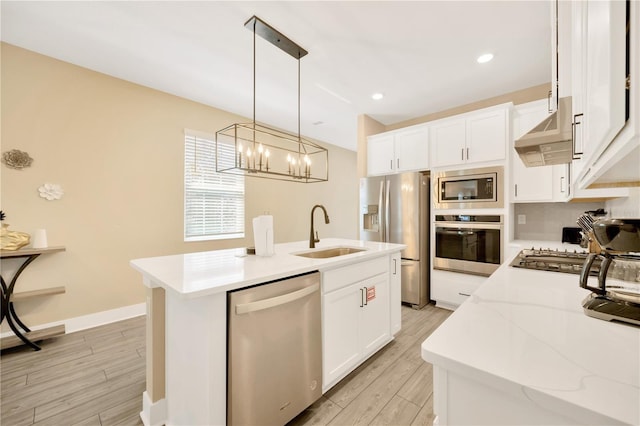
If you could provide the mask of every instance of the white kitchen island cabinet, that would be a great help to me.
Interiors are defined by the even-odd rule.
[[[388,275],[382,274],[373,278],[355,283],[348,286],[323,295],[324,326],[323,331],[323,392],[325,392],[375,352],[391,340],[389,316]],[[375,297],[367,302],[367,292],[375,291]]]
[[[242,248],[133,260],[130,265],[143,274],[143,282],[147,289],[147,388],[143,395],[142,420],[145,425],[226,425],[227,394],[227,292],[318,270],[321,274],[323,302],[322,318],[324,330],[334,330],[328,336],[323,331],[323,372],[336,370],[335,363],[341,363],[339,371],[332,375],[330,384],[323,383],[323,392],[392,339],[391,288],[399,290],[392,266],[405,245],[338,239],[322,239],[315,251],[333,247],[351,247],[363,250],[355,253],[329,258],[309,258],[295,255],[308,250],[308,242],[276,244],[274,257],[245,256]]]
[[[587,317],[583,312],[581,302],[590,292],[579,287],[577,275],[553,272],[520,269],[509,266],[510,258],[483,284],[431,335],[422,344],[422,358],[434,366],[434,410],[438,425],[558,425],[591,424],[597,425],[640,424],[640,328]]]

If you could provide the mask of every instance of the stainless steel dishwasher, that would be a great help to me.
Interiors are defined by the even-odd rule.
[[[228,293],[227,425],[284,425],[322,396],[322,361],[320,273],[315,272]]]

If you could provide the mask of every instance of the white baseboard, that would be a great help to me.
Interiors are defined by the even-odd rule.
[[[132,305],[114,309],[81,316],[64,320],[36,326],[29,326],[30,329],[37,330],[47,328],[52,326],[64,324],[66,333],[70,333],[87,329],[119,321],[135,317],[146,314],[146,303],[139,303],[141,304]],[[0,337],[12,336],[14,332],[8,331],[0,334]]]
[[[166,424],[167,416],[167,402],[165,398],[159,400],[154,403],[150,398],[146,390],[143,393],[143,410],[139,413],[144,426],[160,426]]]

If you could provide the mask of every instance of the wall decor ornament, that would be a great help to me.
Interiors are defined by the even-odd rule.
[[[9,151],[5,151],[2,156],[2,160],[8,167],[20,170],[26,167],[29,167],[33,161],[33,157],[32,159],[27,152],[22,151],[15,149]]]
[[[53,200],[61,199],[64,193],[64,192],[59,184],[46,183],[41,186],[38,189],[40,197],[44,198],[50,201]]]
[[[19,249],[29,244],[30,242],[30,235],[26,233],[17,231],[8,231],[9,224],[2,222],[0,230],[0,250],[9,250],[14,251]],[[5,216],[4,212],[0,211],[0,221],[4,220]]]

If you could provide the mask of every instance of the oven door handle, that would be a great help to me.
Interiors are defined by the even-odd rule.
[[[437,230],[436,232],[441,234],[456,235],[472,235],[476,232],[472,231],[462,230],[463,229],[457,230],[451,229],[448,229],[444,230]]]
[[[496,229],[501,230],[504,224],[495,222],[494,223],[474,222],[437,222],[436,220],[435,225],[436,229],[440,228],[443,229],[475,229],[479,230],[492,229]]]

